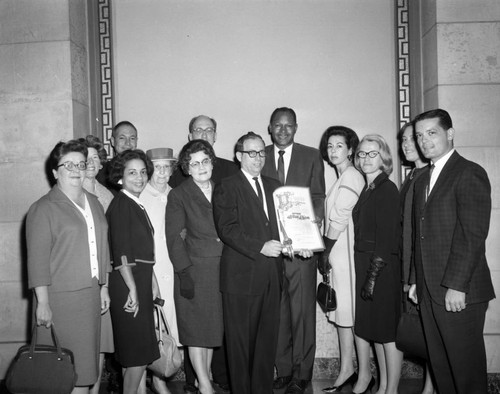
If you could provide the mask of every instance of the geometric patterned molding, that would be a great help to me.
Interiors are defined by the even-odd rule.
[[[110,158],[112,150],[109,142],[111,135],[114,122],[113,109],[113,81],[112,52],[111,7],[111,0],[98,0],[99,45],[100,87],[101,92],[102,134],[105,148]]]
[[[410,68],[409,61],[410,57],[409,50],[409,26],[408,3],[411,0],[397,0],[395,3],[396,19],[396,42],[397,54],[396,58],[397,82],[397,96],[396,98],[398,107],[397,116],[398,114],[399,129],[406,123],[411,120],[410,109]],[[412,168],[402,165],[400,167],[400,182],[402,183]]]
[[[399,127],[401,127],[411,119],[410,114],[410,85],[409,44],[409,26],[408,3],[411,0],[396,0],[396,7],[397,55],[397,74],[398,78],[397,82],[398,96],[397,94],[398,107]]]

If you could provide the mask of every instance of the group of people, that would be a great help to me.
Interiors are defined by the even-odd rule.
[[[403,355],[394,342],[404,296],[419,304],[428,353],[428,371],[424,393],[486,393],[486,360],[482,332],[488,302],[494,295],[484,249],[491,207],[490,184],[483,168],[461,157],[453,148],[454,131],[448,112],[439,109],[423,113],[400,131],[400,145],[406,160],[414,166],[399,192],[389,177],[394,166],[390,150],[382,135],[370,134],[361,139],[347,126],[331,126],[323,133],[319,149],[296,143],[297,116],[291,108],[282,107],[272,112],[268,130],[273,143],[266,147],[262,136],[248,131],[234,144],[237,163],[217,157],[213,147],[218,135],[216,120],[200,114],[189,123],[188,141],[175,159],[171,148],[156,148],[144,152],[137,149],[137,129],[127,120],[115,125],[110,142],[117,156],[107,162],[103,144],[94,136],[56,144],[47,162],[55,183],[50,192],[32,205],[27,215],[28,285],[33,289],[38,338],[50,344],[50,325],[55,325],[62,346],[72,349],[78,378],[73,393],[98,393],[104,354],[113,352],[123,371],[123,393],[145,393],[146,367],[160,356],[155,332],[154,301],[162,298],[171,333],[185,349],[186,393],[214,394],[212,381],[222,389],[241,394],[271,394],[274,389],[285,389],[285,394],[304,393],[312,378],[316,345],[316,271],[329,276],[336,291],[338,308],[327,317],[337,327],[341,362],[337,380],[323,391],[336,393],[351,384],[353,393],[371,392],[375,385],[370,366],[370,349],[373,342],[379,370],[378,393],[397,393]],[[281,243],[272,192],[283,185],[309,187],[318,227],[324,234],[325,251],[318,253],[290,248]],[[329,191],[325,193],[324,161],[335,168],[338,178]],[[157,393],[169,393],[164,378],[153,376],[151,386]],[[358,373],[354,369],[354,349],[357,354]]]

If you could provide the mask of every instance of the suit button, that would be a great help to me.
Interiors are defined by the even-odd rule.
[[[221,242],[220,238],[216,238],[217,243],[218,242]]]
[[[424,236],[421,236],[422,241],[424,238]]]
[[[269,222],[266,222],[265,225],[268,226],[269,224]]]
[[[421,221],[424,221],[425,218],[423,217],[421,217]]]

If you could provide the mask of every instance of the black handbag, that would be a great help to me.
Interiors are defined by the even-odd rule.
[[[52,338],[55,346],[49,345],[37,345],[37,328],[35,323],[32,333],[31,344],[22,346],[18,351],[7,373],[6,384],[7,389],[13,394],[67,394],[72,392],[76,382],[76,375],[74,367],[74,360],[73,353],[69,350],[60,346],[53,323],[51,329]]]
[[[318,285],[317,292],[317,301],[320,306],[325,313],[335,311],[337,307],[336,293],[334,289],[331,287],[328,274],[323,274],[323,281]]]
[[[421,320],[416,306],[412,305],[406,299],[403,304],[403,311],[398,324],[396,336],[396,347],[403,352],[405,356],[416,357],[423,359],[427,359],[427,353],[425,340]]]

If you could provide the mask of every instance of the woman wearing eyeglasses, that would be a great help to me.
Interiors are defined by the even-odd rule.
[[[142,150],[126,150],[115,157],[111,163],[110,182],[122,184],[122,188],[112,201],[106,213],[109,225],[109,237],[113,266],[113,270],[109,276],[109,292],[111,299],[111,313],[115,343],[115,357],[123,368],[123,394],[136,394],[142,377],[147,365],[160,357],[155,330],[153,312],[153,299],[159,295],[157,283],[153,268],[155,262],[153,228],[145,209],[139,198],[153,172],[153,165]]]
[[[358,357],[358,379],[353,388],[353,393],[370,393],[375,383],[370,370],[370,343],[374,343],[379,369],[380,380],[377,393],[397,394],[403,354],[396,348],[395,341],[401,306],[401,285],[400,264],[398,255],[400,236],[400,222],[399,193],[397,187],[389,178],[393,168],[391,153],[386,141],[380,135],[370,134],[362,139],[355,153],[355,165],[365,176],[366,184],[353,211],[353,217],[355,237],[356,305],[354,329],[356,346]]]
[[[199,394],[214,394],[210,379],[210,367],[214,347],[221,346],[223,334],[222,303],[219,287],[219,267],[223,244],[219,239],[215,228],[211,203],[214,185],[211,179],[215,156],[212,146],[205,140],[193,140],[185,145],[179,154],[178,163],[184,173],[190,176],[187,180],[169,192],[166,210],[166,232],[168,251],[175,271],[174,286],[174,293],[180,342],[187,347],[193,368],[197,376]]]
[[[34,304],[39,343],[52,344],[51,333],[47,328],[54,324],[61,346],[70,349],[74,353],[77,378],[76,385],[72,393],[89,393],[89,387],[97,381],[98,371],[100,324],[101,312],[105,312],[109,307],[109,296],[101,297],[100,286],[107,286],[106,277],[110,270],[109,253],[107,237],[107,224],[103,209],[96,197],[83,189],[87,156],[87,148],[76,140],[56,144],[49,157],[48,164],[56,183],[48,193],[31,206],[27,216],[26,229],[28,257],[28,281],[35,294]]]

